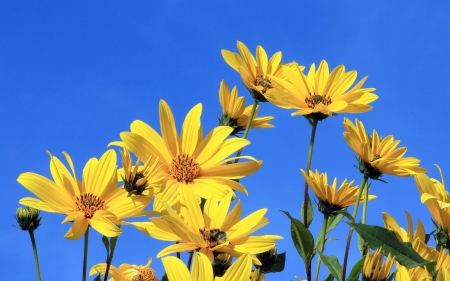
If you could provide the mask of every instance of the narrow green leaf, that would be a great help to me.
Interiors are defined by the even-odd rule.
[[[161,281],[169,281],[166,273],[165,273],[163,277],[162,276]]]
[[[270,273],[282,272],[284,270],[286,257],[286,252],[283,253],[279,254],[278,253],[275,263],[272,264],[269,269],[263,270],[264,275],[265,274]]]
[[[99,274],[95,277],[94,281],[101,281],[101,275]]]
[[[338,214],[346,217],[350,222],[354,223],[354,219],[352,215],[345,210],[343,210],[336,213],[338,213]]]
[[[334,277],[330,274],[323,280],[326,281],[333,281],[334,279]]]
[[[329,255],[325,255],[319,251],[316,253],[318,253],[320,257],[322,262],[328,269],[333,277],[339,281],[342,280],[342,267],[339,263],[337,257]]]
[[[110,250],[113,251],[113,248],[114,250],[117,242],[118,236],[114,237],[111,237],[110,240]]]
[[[314,215],[314,211],[312,205],[310,197],[308,195],[307,200],[308,198],[307,213],[307,223],[306,225],[310,226],[313,220]],[[301,208],[301,220],[303,220],[304,216],[304,205],[305,201],[303,201]]]
[[[377,249],[381,247],[386,254],[390,253],[399,263],[407,268],[411,268],[419,266],[421,267],[425,266],[431,273],[433,268],[434,270],[435,262],[429,262],[424,259],[412,248],[410,244],[401,242],[396,236],[394,232],[378,226],[372,226],[359,223],[349,223],[368,244],[371,249]]]
[[[353,267],[347,279],[345,280],[350,281],[357,281],[359,280],[359,276],[362,271],[363,265],[364,265],[365,257],[365,256],[359,260]]]
[[[106,249],[107,253],[107,257],[109,257],[109,251],[110,253],[109,248],[109,241],[107,237],[106,236],[102,236],[102,241]]]
[[[328,233],[336,227],[341,220],[342,220],[343,216],[342,214],[339,214],[335,216],[330,216],[327,223],[327,229],[326,234]],[[322,235],[323,229],[321,229],[316,242],[315,246],[317,249],[319,244],[320,246],[322,243]],[[329,241],[330,240],[336,240],[334,239],[326,238],[325,242]]]
[[[314,238],[309,230],[304,226],[302,222],[290,216],[289,212],[281,211],[288,216],[291,221],[291,236],[295,247],[305,263],[305,264],[309,265],[314,253]]]

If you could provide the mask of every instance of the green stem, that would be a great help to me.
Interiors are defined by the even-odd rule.
[[[89,226],[88,226],[84,236],[85,239],[84,244],[84,249],[83,266],[83,270],[82,281],[86,281],[87,264],[88,250],[88,240]]]
[[[329,217],[328,215],[324,215],[324,219],[322,228],[321,237],[318,239],[322,239],[318,250],[322,253],[324,249],[325,239],[328,222]],[[315,281],[319,280],[318,279],[321,262],[320,256],[318,256],[316,271],[315,276]]]
[[[110,243],[109,241],[110,249],[110,253],[108,257],[107,258],[106,271],[105,269],[104,281],[107,281],[108,276],[109,272],[110,266],[111,265],[114,253],[116,244],[117,242],[118,236],[110,238]],[[120,225],[119,226],[120,228]]]
[[[32,244],[34,255],[36,267],[37,279],[39,281],[41,281],[40,270],[39,262],[38,257],[37,249],[34,235],[34,231],[32,230],[28,230]]]
[[[368,193],[368,184],[365,184],[363,190],[364,188],[364,195],[363,208],[363,212],[362,223],[365,224],[366,224],[367,209]]]
[[[306,171],[305,171],[307,175],[309,175],[309,171],[311,166],[313,150],[314,147],[315,135],[317,127],[318,121],[317,119],[313,119],[310,123],[312,127],[308,156],[307,163]],[[305,179],[304,191],[303,214],[303,221],[304,225],[308,228],[307,216],[308,208],[309,197],[308,192],[308,185]]]
[[[351,240],[354,229],[351,227],[348,234],[347,242],[344,257],[343,267],[342,276],[342,281],[345,281],[347,263],[350,245]],[[362,191],[366,188],[368,180],[368,175],[364,175],[362,182],[358,191],[356,202],[353,212],[353,218],[356,220],[359,204],[361,197]],[[366,199],[366,194],[364,199]]]
[[[247,139],[248,134],[251,126],[251,124],[254,118],[257,106],[258,106],[258,100],[254,99],[254,101],[249,118],[244,132],[243,138],[246,139]],[[236,157],[238,157],[241,155],[243,148],[240,148],[238,152]],[[236,159],[235,162],[236,163],[240,160],[238,159]]]
[[[195,251],[190,251],[189,254],[188,263],[187,267],[189,271],[191,269],[191,265],[194,252]]]

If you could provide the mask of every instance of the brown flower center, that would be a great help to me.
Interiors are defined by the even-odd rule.
[[[99,198],[95,195],[88,193],[83,193],[76,197],[76,211],[81,211],[85,213],[85,217],[88,218],[92,218],[94,214],[97,210],[103,210],[106,208],[105,203],[105,201]]]
[[[217,246],[218,245],[225,243],[228,239],[226,232],[222,231],[218,228],[214,228],[214,229],[207,230],[203,229],[204,230],[199,230],[201,234],[203,239],[206,243],[207,244],[207,248],[213,248]]]
[[[260,74],[256,79],[255,81],[255,85],[257,86],[261,86],[263,87],[263,91],[262,89],[261,94],[265,94],[267,90],[271,89],[273,87],[272,85],[272,81],[267,78],[263,78]]]
[[[146,267],[142,267],[140,268],[139,269],[139,274],[133,276],[132,281],[160,281],[156,278],[156,274],[154,270],[150,268]]]
[[[194,179],[198,177],[200,173],[200,165],[191,157],[186,154],[182,154],[173,159],[170,167],[169,168],[169,174],[179,182],[192,183]]]
[[[305,102],[306,102],[309,108],[314,108],[317,104],[321,103],[327,106],[328,105],[332,103],[331,99],[328,97],[327,97],[320,95],[313,94],[306,98],[305,97]]]

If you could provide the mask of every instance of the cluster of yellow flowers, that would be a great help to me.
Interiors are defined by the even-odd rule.
[[[341,64],[330,72],[327,61],[322,61],[317,69],[313,63],[305,75],[305,67],[295,62],[281,63],[282,53],[278,51],[269,59],[264,49],[258,45],[255,58],[243,43],[237,42],[239,53],[223,50],[222,55],[225,61],[238,72],[254,100],[253,105],[246,106],[246,101],[234,86],[231,91],[225,81],[220,82],[219,97],[223,112],[218,125],[205,135],[200,120],[203,104],[196,104],[186,115],[179,135],[171,108],[163,99],[159,102],[160,133],[140,119],[131,123],[130,131],[120,133],[120,141],[111,142],[108,146],[119,147],[122,167],[118,169],[116,151],[110,148],[99,159],[91,158],[83,168],[81,181],[77,176],[71,157],[63,152],[67,165],[49,153],[52,179],[30,172],[21,174],[17,180],[37,197],[22,198],[19,203],[40,210],[68,215],[62,223],[73,222],[64,237],[75,240],[87,235],[90,227],[107,237],[116,237],[124,232],[120,225],[130,224],[154,239],[175,242],[159,252],[155,258],[161,258],[168,280],[180,280],[263,281],[265,273],[272,271],[263,269],[277,262],[276,240],[284,238],[278,235],[251,235],[270,222],[265,218],[266,208],[260,209],[241,219],[242,207],[237,196],[248,191],[238,180],[256,172],[263,162],[250,156],[241,156],[242,149],[250,143],[246,137],[250,128],[272,128],[273,116],[259,117],[259,103],[268,101],[278,107],[295,110],[292,115],[303,115],[312,126],[310,149],[306,169],[300,171],[306,181],[302,220],[290,217],[294,243],[303,259],[308,281],[312,279],[311,260],[318,256],[315,281],[318,277],[321,260],[330,261],[323,252],[330,221],[346,213],[346,208],[354,205],[354,213],[347,216],[355,220],[359,204],[364,203],[363,224],[366,218],[367,202],[377,197],[368,193],[369,188],[368,179],[379,180],[383,174],[405,177],[414,176],[420,192],[436,223],[437,249],[426,244],[428,237],[421,222],[413,234],[412,219],[408,213],[408,232],[401,228],[388,213],[383,214],[386,229],[394,231],[400,241],[409,242],[414,250],[426,261],[437,261],[434,273],[423,267],[407,267],[392,253],[381,247],[369,253],[370,241],[363,246],[364,261],[355,272],[356,279],[362,272],[363,280],[386,280],[391,272],[393,265],[397,263],[396,280],[450,280],[450,258],[447,250],[450,246],[450,196],[441,182],[427,177],[417,158],[405,157],[406,147],[397,148],[399,141],[392,136],[381,138],[375,130],[369,136],[361,121],[344,119],[344,138],[357,155],[359,171],[363,174],[363,183],[358,187],[345,179],[338,188],[337,178],[329,185],[327,174],[310,171],[315,132],[319,122],[341,113],[362,113],[373,109],[369,104],[378,98],[373,88],[363,88],[367,76],[355,84],[357,71],[347,71]],[[155,271],[150,268],[151,258],[145,266],[123,264],[117,268],[111,265],[112,256],[107,256],[107,263],[96,264],[90,271],[91,275],[110,276],[115,280],[158,280]],[[308,229],[310,208],[309,189],[319,198],[318,208],[324,215],[324,228],[314,245],[314,240]],[[331,273],[333,278],[344,281],[346,277],[347,252],[342,270]],[[21,211],[17,213],[18,220],[34,221],[34,230],[40,222]],[[188,251],[190,255],[187,267],[180,258],[168,255]],[[213,269],[212,265],[219,263],[227,269],[220,276]],[[142,217],[141,222],[125,222],[127,218]],[[272,264],[265,264],[264,252],[272,259]],[[311,247],[305,242],[312,238]],[[232,137],[244,132],[243,137]],[[133,154],[137,160],[133,166]],[[353,227],[349,234],[349,244]],[[151,211],[147,208],[152,203]]]

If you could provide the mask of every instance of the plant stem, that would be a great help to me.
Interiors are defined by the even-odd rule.
[[[322,237],[318,239],[322,239],[321,241],[321,245],[319,245],[319,251],[322,253],[324,249],[325,239],[328,222],[329,217],[328,215],[324,215],[324,219],[322,229],[321,236]],[[321,262],[320,256],[318,256],[317,265],[316,267],[315,280],[316,281],[318,280],[319,273]]]
[[[189,254],[188,262],[187,267],[189,271],[191,267],[192,258],[193,258],[194,251],[190,251]]]
[[[251,124],[254,118],[257,106],[258,106],[258,100],[254,99],[254,101],[249,118],[244,132],[243,138],[246,139],[247,139],[248,134],[251,126]],[[241,155],[243,148],[242,148],[238,150],[236,158],[237,157],[239,157]],[[239,160],[240,159],[235,159],[235,163],[237,163]]]
[[[317,119],[313,119],[311,123],[312,129],[311,133],[309,149],[307,162],[306,171],[305,171],[307,175],[309,175],[309,171],[311,166],[313,150],[315,137],[318,121]],[[304,191],[303,214],[303,222],[306,228],[308,228],[307,216],[308,208],[309,197],[308,192],[308,185],[305,179]]]
[[[342,277],[342,281],[345,281],[346,270],[350,245],[351,240],[354,229],[351,227],[349,231],[345,250],[343,266]],[[366,188],[368,180],[368,175],[364,175],[361,185],[359,189],[356,201],[353,212],[353,217],[356,221],[356,217],[362,192],[365,188]],[[366,194],[364,199],[366,199]]]
[[[109,242],[110,248],[110,253],[108,257],[107,258],[106,271],[105,269],[104,281],[107,281],[108,276],[109,272],[110,266],[111,265],[114,253],[116,244],[117,242],[118,236],[110,238],[110,244]]]
[[[28,230],[32,244],[34,255],[36,267],[37,279],[39,281],[41,281],[40,270],[39,262],[38,257],[37,249],[34,235],[34,231],[32,230]]]
[[[84,244],[84,249],[83,266],[83,270],[82,281],[86,281],[87,264],[88,250],[88,242],[89,226],[88,226],[84,236],[85,239]]]

